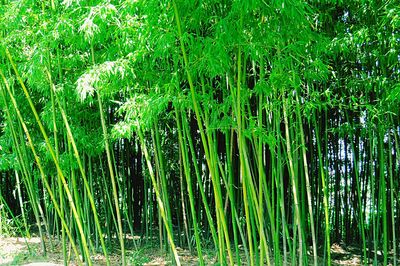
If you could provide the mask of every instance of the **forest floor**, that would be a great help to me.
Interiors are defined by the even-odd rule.
[[[46,256],[41,255],[41,248],[40,239],[36,237],[29,239],[11,237],[6,238],[0,238],[0,265],[49,266],[62,266],[64,262],[60,243],[53,241],[53,247],[49,249]],[[156,245],[143,245],[136,249],[128,249],[127,254],[127,265],[143,265],[147,266],[166,265],[172,265],[170,257],[165,255]],[[361,265],[361,250],[356,247],[344,247],[337,244],[332,244],[332,265]],[[178,248],[178,252],[182,265],[198,265],[198,258],[186,250]],[[212,265],[216,264],[215,256],[210,252],[208,255],[205,251],[204,259],[207,265]],[[93,265],[106,265],[104,255],[93,256]],[[111,265],[120,265],[122,259],[116,254],[110,254],[110,259]],[[319,258],[318,265],[323,265],[324,263],[322,258]],[[67,265],[76,265],[72,262]],[[313,260],[310,256],[310,262]]]

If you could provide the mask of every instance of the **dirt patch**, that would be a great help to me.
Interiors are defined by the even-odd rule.
[[[0,265],[24,265],[30,263],[38,263],[41,265],[46,265],[45,263],[49,263],[47,265],[59,265],[64,262],[61,256],[55,252],[49,252],[45,258],[41,252],[41,245],[40,238],[36,237],[33,237],[29,239],[14,237],[8,237],[6,238],[0,238]]]
[[[52,249],[46,240],[46,245],[48,249],[46,256],[41,255],[41,245],[40,238],[36,237],[29,239],[10,237],[6,238],[0,238],[0,266],[7,265],[40,266],[60,266],[64,265],[64,259],[62,255],[62,244],[56,241],[52,241]],[[146,266],[173,265],[172,258],[165,253],[165,251],[160,250],[158,246],[153,243],[149,245],[144,245],[137,249],[130,249],[126,251],[126,259],[128,265],[142,265]],[[332,265],[336,266],[343,265],[362,265],[362,252],[360,248],[351,246],[349,247],[334,243],[331,250]],[[181,264],[189,266],[194,265],[198,265],[199,261],[195,253],[192,253],[186,249],[177,248],[178,253]],[[215,253],[204,250],[203,256],[206,265],[215,265],[216,261]],[[97,254],[92,257],[93,265],[99,266],[106,265],[106,260],[103,255]],[[111,265],[121,265],[121,258],[117,251],[109,255]],[[323,266],[326,262],[320,256],[317,263]],[[72,259],[67,264],[72,266],[77,265]],[[312,256],[309,256],[309,263],[312,264]],[[380,260],[377,265],[383,265]]]
[[[0,266],[7,265],[40,266],[60,266],[64,265],[64,260],[62,254],[62,248],[61,243],[53,240],[52,243],[52,248],[50,248],[48,241],[46,241],[47,251],[46,257],[41,254],[41,245],[40,238],[36,237],[29,239],[9,237],[7,238],[0,238]],[[148,246],[143,246],[136,250],[127,250],[126,255],[127,265],[143,265],[147,266],[166,265],[173,265],[171,258],[153,244]],[[190,253],[188,250],[178,248],[179,257],[183,265],[198,265],[198,258]],[[106,260],[103,254],[97,254],[92,256],[93,265],[100,266],[106,265]],[[109,255],[111,265],[121,265],[121,257],[117,252]],[[212,256],[205,255],[204,259],[208,262],[207,265],[212,265]],[[68,263],[68,265],[73,266],[77,265],[72,258]]]
[[[6,238],[0,238],[0,265],[12,265],[35,266],[60,266],[64,265],[64,259],[62,253],[61,242],[53,240],[51,244],[46,240],[47,254],[44,256],[42,252],[40,238],[36,237],[33,237],[29,239],[12,237],[8,237]],[[104,256],[100,255],[96,255],[93,257],[94,265],[106,265]],[[119,258],[115,257],[111,257],[112,265],[118,265]],[[71,258],[68,262],[68,265],[73,266],[77,265],[74,261],[72,255]]]

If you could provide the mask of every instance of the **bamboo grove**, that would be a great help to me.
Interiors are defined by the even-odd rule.
[[[140,236],[140,242],[155,238],[176,264],[181,265],[177,247],[188,249],[199,258],[199,265],[205,265],[204,253],[211,249],[220,265],[304,265],[331,264],[330,246],[340,242],[361,247],[363,264],[396,265],[399,251],[400,101],[400,6],[398,1],[299,1],[247,1],[203,0],[194,1],[68,0],[60,1],[0,0],[0,95],[1,115],[0,152],[0,217],[13,220],[24,237],[37,234],[41,237],[43,254],[50,248],[54,239],[61,240],[66,265],[71,255],[77,263],[91,265],[93,257],[98,251],[108,257],[113,253],[121,253],[123,266],[128,264],[129,250],[141,247],[131,236]]]

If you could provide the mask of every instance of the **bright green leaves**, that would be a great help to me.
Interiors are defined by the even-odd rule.
[[[390,102],[395,104],[399,102],[400,100],[400,83],[397,83],[389,93],[387,97],[387,100]]]
[[[152,92],[148,95],[141,93],[137,93],[132,97],[126,100],[126,102],[118,109],[118,113],[124,117],[124,121],[116,124],[113,128],[113,136],[119,138],[130,138],[132,135],[132,133],[139,129],[143,131],[146,131],[151,129],[155,122],[162,118],[170,102],[170,99],[168,95],[159,95],[155,94]],[[157,90],[157,88],[152,88],[149,90],[153,91]]]
[[[11,140],[12,139],[7,138],[3,136],[3,137],[0,138],[0,150],[1,154],[0,159],[0,171],[8,171],[14,169],[19,169],[19,167],[17,155],[13,150],[13,144]],[[6,128],[4,127],[7,127],[7,122],[2,125],[4,131]],[[2,131],[5,133],[7,132]]]
[[[116,61],[107,61],[101,64],[94,66],[87,71],[81,75],[77,81],[77,92],[79,96],[82,101],[89,97],[93,97],[95,91],[98,90],[98,93],[102,93],[102,95],[109,95],[115,93],[122,92],[124,86],[127,86],[127,77],[131,81],[136,78],[132,68],[130,67],[130,63],[129,59],[120,59]],[[115,90],[116,87],[119,90]]]
[[[196,75],[204,76],[214,78],[218,76],[222,76],[230,70],[229,66],[232,59],[229,53],[229,48],[224,46],[222,42],[218,39],[207,37],[203,39],[199,38],[196,39],[191,36],[187,36],[190,38],[186,41],[189,45],[190,49],[189,59],[191,63],[191,72]]]
[[[117,16],[117,11],[116,7],[107,1],[106,1],[94,6],[89,8],[89,11],[83,19],[81,26],[80,25],[79,30],[84,36],[86,41],[91,42],[101,42],[103,43],[108,40],[108,38],[112,37],[114,27],[119,26],[119,20]]]
[[[173,204],[187,202],[186,193],[193,184],[193,195],[201,195],[207,218],[199,209],[199,225],[212,228],[214,215],[219,223],[216,230],[211,229],[222,265],[228,264],[224,253],[231,238],[246,244],[256,265],[258,252],[267,257],[266,239],[274,241],[274,256],[280,261],[281,236],[294,259],[297,248],[296,237],[309,237],[307,205],[299,197],[300,206],[290,200],[296,193],[305,198],[304,177],[309,174],[305,164],[309,164],[313,174],[312,197],[321,207],[314,213],[320,217],[325,213],[325,221],[315,226],[329,238],[329,219],[332,181],[328,178],[332,173],[331,162],[337,160],[343,168],[350,169],[353,165],[341,157],[351,148],[337,148],[339,159],[331,157],[336,152],[327,150],[345,142],[349,133],[365,138],[369,129],[375,130],[374,121],[383,123],[388,114],[397,114],[400,95],[399,76],[398,6],[370,1],[216,1],[84,1],[64,0],[54,11],[50,2],[13,1],[0,11],[1,47],[7,47],[15,57],[17,66],[29,91],[47,132],[52,132],[49,138],[51,145],[59,148],[58,156],[61,168],[79,183],[77,165],[66,130],[67,119],[85,165],[93,163],[94,175],[104,175],[104,179],[92,179],[95,189],[110,185],[108,179],[115,169],[126,171],[116,174],[115,207],[127,199],[131,183],[140,179],[147,187],[139,188],[147,196],[133,201],[151,205],[137,216],[157,213],[151,192],[161,189],[160,210],[169,202]],[[48,175],[54,176],[56,172],[46,147],[18,84],[10,77],[8,79],[25,121],[32,133],[32,139]],[[0,145],[3,149],[0,169],[16,168],[8,123],[4,123]],[[113,218],[114,210],[107,209],[110,190],[93,193],[106,215]],[[163,224],[173,228],[184,211],[170,209],[165,217],[174,217]],[[1,69],[8,75],[12,75],[7,62],[1,54]],[[121,209],[129,221],[131,209],[128,199]],[[146,149],[147,173],[139,149]],[[109,171],[102,165],[106,149],[109,161]],[[292,230],[300,215],[304,228]],[[62,108],[54,105],[54,95],[59,97]],[[148,172],[154,180],[153,188],[148,186]],[[292,216],[294,208],[301,208],[295,221]],[[372,171],[359,176],[364,180],[373,175]],[[56,86],[56,93],[51,95],[49,84]],[[210,210],[207,201],[220,205]],[[107,149],[109,130],[113,138]],[[57,110],[66,111],[65,121]],[[178,193],[168,196],[171,187]],[[132,180],[123,177],[134,172]],[[112,221],[107,219],[108,231]],[[300,243],[304,253],[307,246]],[[256,248],[264,246],[265,252]]]
[[[315,59],[317,60],[311,60],[311,61],[305,72],[305,79],[309,82],[317,82],[326,81],[328,80],[329,70],[327,65],[323,63],[320,59]]]
[[[90,13],[89,17],[85,18],[83,22],[83,23],[79,29],[79,31],[83,33],[85,38],[90,43],[95,35],[96,34],[100,32],[100,31],[99,27],[94,23],[93,19]]]

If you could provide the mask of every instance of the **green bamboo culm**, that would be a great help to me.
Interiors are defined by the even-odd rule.
[[[56,157],[52,146],[51,145],[42,123],[39,117],[35,107],[27,90],[21,78],[9,52],[6,48],[6,54],[11,64],[28,102],[35,117],[35,119],[45,140],[47,148],[48,148],[53,161],[56,167],[57,171],[60,176],[71,207],[81,238],[83,249],[85,253],[86,258],[89,265],[92,265],[87,243],[84,233],[81,219],[78,213],[73,200],[72,195],[68,187],[63,173],[59,165],[59,163]],[[15,107],[16,111],[18,109]]]
[[[19,120],[23,128],[25,134],[27,138],[36,162],[38,165],[40,171],[41,177],[48,191],[58,215],[59,215],[64,227],[66,228],[66,232],[70,240],[75,254],[78,259],[79,257],[79,253],[76,246],[70,231],[67,226],[66,222],[63,216],[61,216],[61,211],[53,194],[49,184],[45,176],[43,168],[41,164],[40,158],[38,156],[34,147],[33,142],[28,129],[18,108],[16,101],[11,92],[4,74],[0,70],[0,75],[1,75],[6,88],[16,112]],[[2,93],[3,99],[5,99],[5,93],[3,88]],[[69,203],[73,204],[71,195],[69,192],[69,199],[72,201]],[[79,265],[82,265],[82,261],[78,260]],[[65,187],[65,178],[63,181]]]
[[[80,158],[79,152],[76,145],[69,123],[64,110],[56,93],[54,85],[52,81],[50,72],[46,68],[46,72],[50,83],[51,89],[62,116],[65,127],[67,131],[68,138],[72,145],[75,157],[77,162],[84,182],[85,188],[87,192],[90,203],[91,208],[93,212],[96,228],[98,231],[99,236],[103,252],[105,256],[107,264],[108,265],[110,264],[104,240],[103,233],[101,228],[97,211],[91,189],[88,182],[85,171]]]

